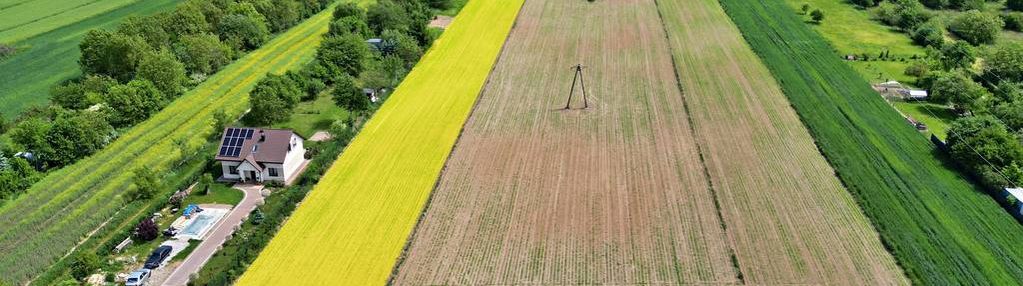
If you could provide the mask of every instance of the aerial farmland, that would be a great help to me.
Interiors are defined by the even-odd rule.
[[[0,0],[0,267],[0,285],[857,285],[1016,285],[1023,278],[1023,102],[1023,36],[1023,4],[1018,1],[969,1],[684,0],[71,0]]]

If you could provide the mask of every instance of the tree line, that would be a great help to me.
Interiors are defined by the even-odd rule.
[[[0,131],[10,138],[9,143],[0,145],[0,157],[14,166],[22,166],[30,160],[34,170],[0,166],[0,198],[8,197],[31,186],[40,177],[39,172],[68,165],[101,149],[119,136],[119,130],[127,129],[148,118],[183,93],[244,54],[261,46],[275,33],[283,31],[327,7],[333,0],[187,0],[169,11],[147,16],[130,16],[112,30],[95,29],[88,32],[79,44],[81,76],[53,86],[50,91],[50,104],[25,111],[12,122],[0,121]],[[18,153],[32,155],[14,157]]]
[[[376,3],[365,10],[352,3],[342,4],[335,9],[329,29],[316,53],[314,60],[297,71],[289,71],[281,75],[269,74],[257,83],[250,95],[250,110],[245,119],[248,123],[259,125],[270,125],[288,120],[299,102],[313,100],[330,85],[333,89],[330,93],[336,104],[354,114],[361,114],[370,109],[373,103],[365,91],[381,94],[396,86],[423,54],[424,49],[430,45],[435,37],[427,27],[435,9],[444,9],[450,1],[385,0]]]

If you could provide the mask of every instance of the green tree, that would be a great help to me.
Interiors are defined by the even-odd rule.
[[[77,110],[87,108],[99,102],[104,94],[108,91],[110,87],[117,84],[117,81],[109,77],[101,75],[87,75],[79,81],[72,81],[65,84],[55,86],[50,90],[51,98],[51,102],[64,108]]]
[[[100,258],[94,253],[86,251],[83,251],[75,256],[71,261],[70,266],[70,273],[72,277],[78,280],[82,280],[100,268],[101,264]]]
[[[886,23],[895,26],[907,31],[911,31],[921,24],[925,23],[930,17],[921,3],[914,0],[891,0],[880,3],[878,10],[878,16]]]
[[[801,14],[806,15],[808,14],[811,8],[812,7],[808,4],[804,4],[806,3],[802,4],[800,8]]]
[[[987,91],[977,83],[957,72],[943,73],[937,77],[931,89],[931,93],[930,100],[938,103],[949,104],[958,109],[967,111],[973,108],[976,101],[985,96]]]
[[[374,33],[379,34],[386,30],[391,29],[403,31],[407,31],[410,23],[410,16],[404,8],[393,1],[389,0],[382,0],[370,6],[367,12],[367,23]]]
[[[1019,12],[1007,12],[1009,13],[1004,13],[1000,16],[1005,24],[1006,29],[1019,32],[1019,31],[1023,31],[1023,13]]]
[[[949,25],[949,30],[956,35],[973,45],[988,44],[994,43],[998,36],[1001,29],[1004,24],[1001,19],[997,16],[974,10],[972,10],[955,17]]]
[[[963,41],[955,41],[953,42],[942,46],[940,53],[940,61],[946,70],[957,69],[969,69],[975,60],[973,49],[969,44]]]
[[[361,88],[357,85],[352,77],[347,75],[343,75],[335,81],[335,88],[332,94],[333,99],[337,105],[351,112],[361,112],[369,109],[371,103],[368,97],[363,93]]]
[[[1023,0],[1006,0],[1006,8],[1007,8],[1014,11],[1023,11]]]
[[[250,111],[248,115],[252,122],[261,125],[269,125],[273,123],[285,121],[291,116],[292,110],[299,101],[302,96],[303,92],[293,80],[286,76],[269,74],[257,84],[250,93]]]
[[[347,17],[355,17],[361,21],[365,22],[367,20],[367,16],[366,12],[363,8],[359,7],[356,2],[345,2],[337,6],[333,12],[333,19],[339,19]]]
[[[363,71],[364,63],[370,55],[369,49],[363,38],[354,34],[346,34],[341,36],[326,37],[318,48],[316,57],[330,72],[335,77],[344,74],[355,76],[359,75]]]
[[[203,177],[200,180],[199,186],[201,189],[201,195],[208,195],[212,186],[214,182],[214,181],[211,174],[209,173],[204,173]]]
[[[1006,81],[998,83],[992,91],[996,99],[1003,103],[1010,103],[1019,101],[1023,101],[1023,84],[1012,82]]]
[[[12,141],[23,149],[33,152],[40,153],[45,153],[49,148],[49,144],[46,140],[46,135],[52,126],[50,122],[44,118],[36,117],[28,117],[23,119],[14,125],[8,134]]]
[[[82,71],[86,74],[96,74],[107,75],[120,81],[124,82],[134,78],[137,64],[145,54],[149,53],[151,49],[142,38],[129,36],[118,33],[112,33],[100,30],[90,30],[84,37],[80,43],[81,56],[79,60]]]
[[[1007,41],[1007,43],[1000,44],[995,47],[986,55],[983,70],[985,77],[997,82],[1007,81],[1012,82],[1023,82],[1023,44]]]
[[[268,28],[273,32],[279,32],[285,30],[298,22],[301,10],[301,5],[297,2],[293,0],[276,0],[272,1],[266,0],[251,0],[259,13],[266,17]]]
[[[983,10],[984,8],[985,0],[950,0],[949,5],[950,7],[960,11],[979,10]]]
[[[950,127],[947,140],[951,155],[956,162],[965,166],[980,176],[987,186],[1003,187],[1008,183],[997,171],[1023,159],[1023,145],[1017,137],[1009,132],[1001,121],[989,115],[981,115],[957,119]]]
[[[103,108],[104,113],[106,113],[110,123],[116,127],[124,127],[131,126],[146,119],[151,115],[157,112],[164,106],[165,98],[161,91],[156,88],[154,84],[144,79],[134,80],[126,84],[112,87],[106,97],[106,103]]]
[[[222,19],[219,29],[219,33],[226,43],[238,50],[249,50],[257,48],[269,39],[270,33],[266,23],[261,18],[243,14],[230,14]]]
[[[920,25],[910,32],[911,37],[916,44],[923,46],[941,47],[944,41],[944,35],[945,27],[938,21],[930,21]]]
[[[387,54],[394,54],[403,60],[408,68],[412,68],[422,55],[424,53],[415,39],[400,31],[394,30],[385,30],[381,36],[385,46],[389,47]]]
[[[154,172],[148,168],[139,168],[134,171],[134,175],[133,182],[134,190],[127,193],[129,201],[140,200],[146,200],[154,197],[162,188],[161,183]]]
[[[176,36],[195,34],[199,34],[213,31],[213,26],[207,21],[199,2],[186,2],[177,6],[174,11],[163,17],[163,26],[169,34]]]
[[[186,35],[181,37],[179,41],[175,44],[174,50],[177,57],[183,63],[185,68],[189,73],[196,74],[211,74],[217,71],[222,67],[230,63],[233,57],[233,51],[230,46],[222,42],[215,34],[208,34]]]
[[[365,21],[355,16],[347,16],[333,21],[330,25],[328,33],[329,36],[339,36],[347,33],[351,33],[359,35],[365,38],[368,38],[372,36],[372,32]]]
[[[815,10],[811,12],[811,18],[814,22],[818,24],[822,22],[825,16],[824,12],[818,9],[815,9]]]
[[[1023,102],[1018,101],[1014,102],[1008,102],[997,105],[993,108],[991,113],[1004,123],[1008,129],[1017,134],[1023,134]]]
[[[168,50],[161,50],[163,51],[146,54],[141,60],[138,66],[137,73],[137,78],[149,81],[167,97],[172,98],[181,94],[188,79],[185,73],[185,69],[183,64],[177,60],[175,56]]]
[[[49,154],[42,154],[42,159],[46,161],[50,167],[65,166],[91,154],[103,148],[109,142],[113,129],[102,116],[94,112],[84,111],[77,111],[63,114],[58,117],[48,131],[45,137],[50,147]]]
[[[949,0],[920,0],[921,3],[925,6],[929,8],[936,9],[942,9],[946,8],[949,4]]]
[[[168,47],[171,42],[171,36],[162,26],[162,21],[159,17],[149,16],[130,16],[118,25],[117,32],[129,36],[139,37],[145,40],[149,46],[156,48]]]

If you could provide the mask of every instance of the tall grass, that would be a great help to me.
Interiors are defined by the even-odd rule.
[[[838,54],[782,1],[760,0],[720,0],[751,46],[772,72],[792,104],[843,182],[879,231],[883,241],[913,282],[931,285],[980,284],[1014,285],[1023,280],[1023,228],[983,191],[944,164],[932,145],[882,100],[856,72],[842,62]]]

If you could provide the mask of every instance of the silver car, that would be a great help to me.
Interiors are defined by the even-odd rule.
[[[135,271],[129,274],[126,279],[125,286],[138,286],[145,285],[149,278],[151,273],[151,270],[143,268]]]

